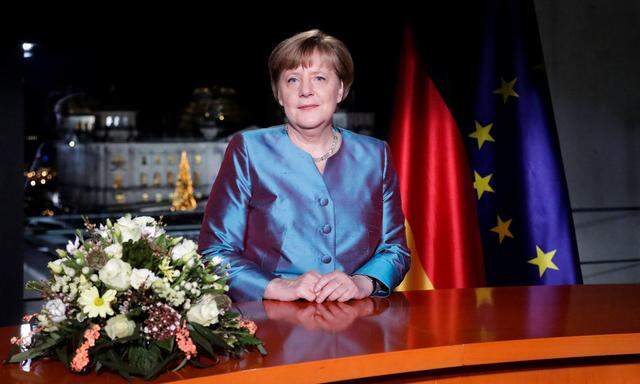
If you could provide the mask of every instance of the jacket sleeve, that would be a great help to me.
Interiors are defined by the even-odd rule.
[[[207,259],[216,256],[221,257],[223,264],[229,264],[229,295],[235,302],[261,300],[268,283],[277,276],[263,270],[256,263],[245,256],[244,251],[244,240],[250,206],[251,192],[251,180],[250,161],[244,137],[240,134],[236,134],[232,139],[227,147],[221,167],[211,190],[205,210],[200,232],[198,248],[200,254]]]
[[[384,151],[382,227],[380,241],[372,257],[361,267],[352,274],[366,275],[380,281],[382,288],[373,292],[371,296],[388,296],[394,288],[401,283],[411,264],[410,253],[407,243],[404,223],[405,219],[403,214],[398,179],[395,169],[392,164],[389,146],[385,142]]]

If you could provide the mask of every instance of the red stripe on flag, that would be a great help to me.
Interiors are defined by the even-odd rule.
[[[435,288],[458,288],[483,286],[485,279],[481,244],[476,209],[476,202],[468,162],[460,132],[450,111],[417,56],[411,32],[407,30],[405,34],[395,109],[390,141],[394,162],[398,172],[404,213],[412,229],[418,258]]]

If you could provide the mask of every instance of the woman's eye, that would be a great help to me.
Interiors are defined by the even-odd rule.
[[[295,78],[289,78],[287,81],[287,83],[293,83],[297,81],[297,79]]]
[[[326,80],[325,79],[325,77],[321,76],[316,76],[316,79],[322,81]]]

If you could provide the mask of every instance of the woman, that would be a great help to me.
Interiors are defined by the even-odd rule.
[[[286,301],[301,299],[318,302],[360,299],[369,296],[387,296],[402,280],[410,265],[410,255],[406,243],[404,223],[396,174],[385,142],[332,126],[332,118],[338,104],[346,97],[353,80],[353,64],[350,54],[342,42],[317,30],[311,30],[294,36],[280,43],[268,59],[274,97],[284,109],[287,119],[284,125],[236,134],[230,142],[207,204],[199,238],[199,252],[205,257],[217,256],[230,265],[230,297],[236,301],[267,299]]]

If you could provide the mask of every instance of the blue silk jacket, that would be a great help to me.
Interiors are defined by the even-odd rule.
[[[410,266],[410,254],[406,242],[404,220],[396,172],[392,164],[388,145],[383,141],[339,128],[343,140],[337,152],[328,159],[323,173],[319,172],[311,156],[292,142],[283,125],[238,133],[231,139],[207,203],[199,237],[199,253],[205,257],[220,256],[230,267],[229,295],[235,302],[260,300],[269,281],[277,277],[293,278],[311,270],[324,274],[337,270],[350,274],[367,275],[379,281],[382,287],[373,296],[387,296],[403,279]]]

